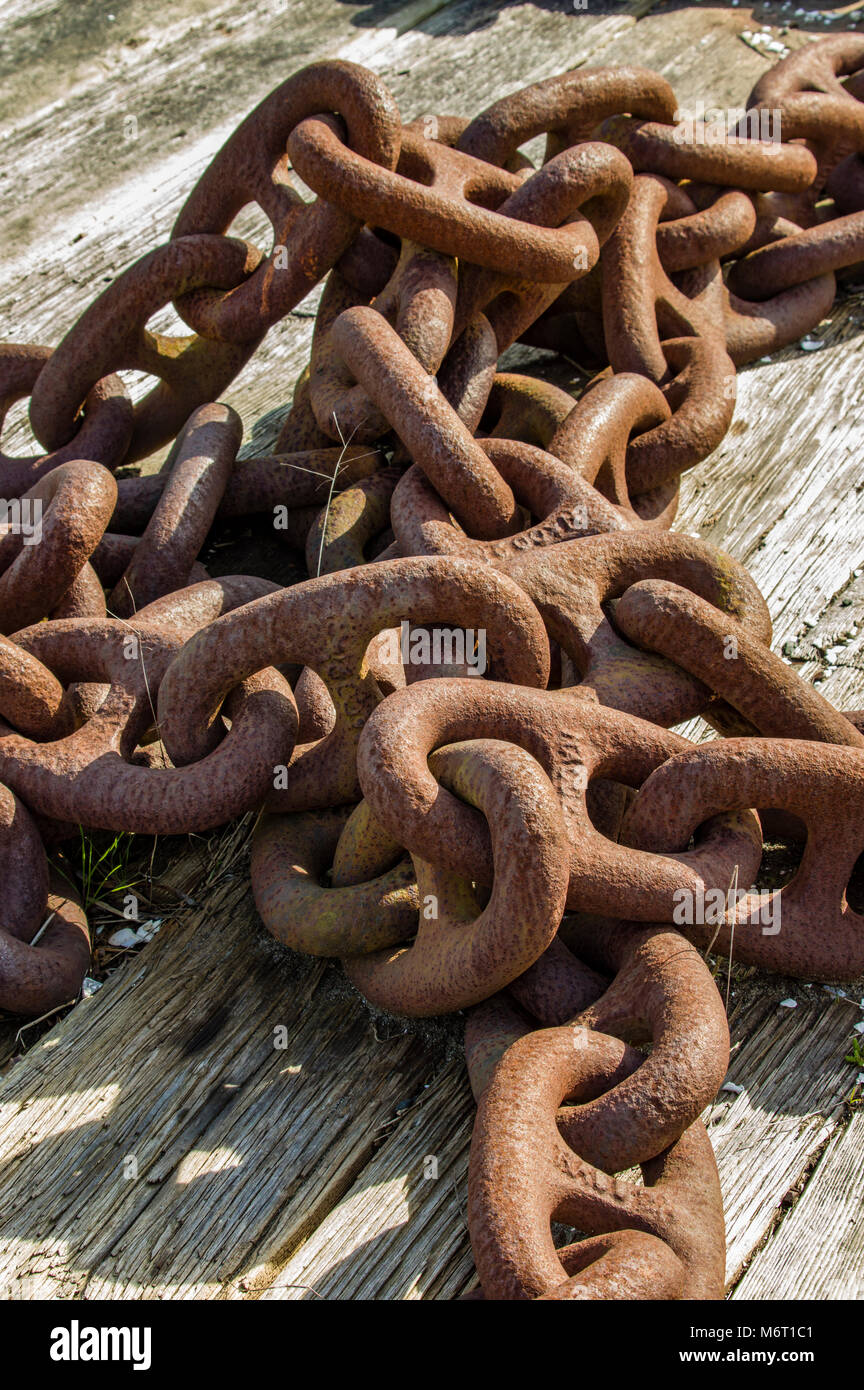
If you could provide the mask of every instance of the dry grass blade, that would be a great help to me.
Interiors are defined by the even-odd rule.
[[[335,491],[337,478],[348,448],[353,437],[353,431],[347,442],[344,437],[335,412],[333,412],[333,419],[340,437],[341,451],[332,475],[331,484],[324,510],[315,577],[320,577],[323,558],[323,552],[329,516]]]

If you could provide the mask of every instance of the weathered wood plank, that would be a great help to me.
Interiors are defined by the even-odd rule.
[[[468,1152],[475,1108],[461,1057],[442,1071],[413,1114],[404,1119],[335,1208],[279,1272],[263,1296],[268,1299],[302,1299],[313,1296],[330,1299],[368,1298],[370,1289],[381,1299],[453,1298],[476,1282],[465,1217]]]
[[[404,36],[396,51],[376,67],[393,91],[406,118],[431,113],[445,114],[450,109],[471,115],[520,86],[585,63],[604,62],[608,44],[635,29],[635,17],[650,7],[650,0],[634,0],[628,4],[593,3],[588,10],[575,12],[571,3],[501,5],[495,0],[459,0]]]
[[[723,1185],[727,1230],[727,1283],[733,1285],[745,1263],[772,1228],[787,1197],[796,1187],[843,1116],[843,1098],[849,1093],[854,1076],[845,1061],[850,1023],[850,1006],[816,989],[797,992],[801,1001],[795,1009],[780,1007],[783,992],[775,986],[767,998],[748,1005],[733,1032],[733,1055],[728,1080],[745,1088],[734,1099],[723,1091],[710,1111],[709,1126]],[[796,1258],[801,1270],[817,1255],[813,1247],[803,1247]]]
[[[56,4],[21,13],[17,6],[0,21],[3,46],[0,62],[2,145],[10,192],[2,213],[4,233],[30,239],[80,210],[82,206],[145,173],[157,194],[166,155],[186,162],[187,170],[216,149],[232,126],[269,91],[298,68],[341,47],[360,62],[397,38],[404,30],[444,6],[447,0],[378,0],[370,6],[338,0],[257,0],[242,6],[234,0],[183,0],[169,4],[151,4],[144,0],[121,0],[108,12],[104,6]]]
[[[417,1035],[393,1026],[382,1034],[333,968],[273,948],[253,910],[246,865],[207,894],[204,909],[184,912],[125,970],[117,972],[95,998],[82,1003],[11,1071],[1,1088],[0,1135],[4,1179],[0,1242],[0,1287],[24,1278],[39,1297],[219,1296],[221,1287],[290,1254],[367,1164],[382,1131],[421,1090],[436,1068],[435,1052]]]
[[[846,1126],[835,1135],[815,1169],[799,1201],[779,1227],[764,1252],[760,1252],[734,1292],[735,1299],[834,1299],[861,1300],[864,1296],[864,1225],[861,1218],[862,1192],[864,1188],[864,1118],[857,1112]],[[802,1268],[800,1251],[808,1251],[811,1256]]]

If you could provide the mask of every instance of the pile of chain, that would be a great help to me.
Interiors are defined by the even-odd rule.
[[[838,273],[864,258],[864,39],[827,39],[784,60],[755,86],[741,128],[721,140],[675,123],[676,97],[663,77],[637,68],[580,69],[518,91],[471,120],[430,116],[403,126],[392,95],[373,73],[346,62],[319,62],[283,82],[236,130],[198,181],[167,240],[111,283],[56,347],[0,347],[0,410],[27,396],[41,456],[0,459],[6,523],[0,538],[0,858],[7,895],[0,941],[0,1007],[35,1016],[75,997],[89,963],[89,934],[80,903],[49,868],[46,850],[83,827],[157,835],[202,831],[262,807],[251,855],[255,900],[269,932],[295,950],[341,959],[350,980],[374,1007],[408,1018],[468,1010],[466,1051],[479,1106],[470,1163],[469,1225],[484,1298],[721,1298],[725,1226],[715,1160],[699,1116],[725,1077],[730,1043],[724,1006],[701,952],[708,948],[807,980],[852,978],[864,968],[864,923],[846,902],[846,884],[864,844],[864,734],[772,653],[769,610],[743,566],[707,543],[671,532],[682,473],[710,455],[732,422],[736,367],[797,340],[831,309]],[[310,355],[272,455],[237,460],[242,421],[217,399],[265,337],[325,277]],[[271,514],[314,577],[288,588],[248,574],[211,579],[198,556],[222,519]],[[562,351],[595,374],[579,400],[543,380],[498,371],[499,357],[516,342]],[[727,890],[757,878],[765,834],[807,841],[798,872],[774,894]],[[271,254],[226,234],[238,211],[255,202],[273,224]],[[170,302],[192,333],[183,339],[149,332],[148,320]],[[700,714],[721,736],[696,745],[670,728]],[[134,406],[117,372],[146,372],[159,383]],[[114,473],[171,443],[158,473]],[[552,1222],[573,1227],[585,1237],[556,1249]],[[520,151],[540,134],[547,140],[539,168]],[[293,169],[317,197],[305,202],[290,183]],[[641,1164],[642,1186],[615,1176]],[[783,132],[760,139],[767,112]]]

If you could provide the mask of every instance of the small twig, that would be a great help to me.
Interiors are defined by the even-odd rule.
[[[729,896],[732,890],[734,884],[737,888],[739,866],[736,862],[726,897],[726,908],[723,919],[718,925],[711,940],[703,953],[703,959],[707,959],[711,952],[719,934],[721,927],[728,924],[728,918]]]
[[[143,651],[143,642],[141,636],[126,619],[113,614],[114,618],[130,629],[135,638],[145,686],[145,690],[153,719],[153,723],[159,737],[160,755],[163,763],[163,767],[167,767],[161,745],[161,734],[156,709],[151,692]],[[132,605],[133,616],[138,614],[134,596],[124,573],[123,580]]]
[[[60,1004],[37,1018],[30,1020],[19,1029],[15,1037],[15,1042],[18,1043],[22,1038],[23,1033],[37,1024],[53,1016],[75,1002],[74,999],[71,999]]]
[[[156,849],[158,842],[158,833],[153,838],[150,859],[148,867],[148,880],[151,893],[153,889],[153,869]]]
[[[728,1016],[731,982],[731,976],[734,942],[735,922],[737,910],[737,890],[739,867],[736,862],[727,896],[724,918],[728,924],[731,898],[731,929],[729,946],[727,980],[725,1003],[725,1010]]]
[[[56,915],[56,911],[52,911],[41,925],[35,935],[29,943],[31,948],[36,946],[41,938]]]
[[[341,452],[334,469],[328,496],[324,511],[316,570],[316,577],[320,577],[323,558],[323,551],[326,535],[326,530],[338,475],[344,458],[353,436],[354,431],[348,441],[345,440],[335,412],[334,410],[333,419],[340,438]]]

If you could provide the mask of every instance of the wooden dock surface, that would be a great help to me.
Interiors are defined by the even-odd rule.
[[[413,1028],[372,1015],[333,966],[295,957],[272,943],[254,913],[241,825],[232,837],[193,837],[153,891],[162,930],[23,1054],[14,1027],[0,1030],[0,1294],[11,1297],[356,1299],[453,1298],[474,1279],[465,1219],[466,1166],[473,1112],[455,1019]],[[778,56],[741,35],[762,29],[791,48],[831,29],[816,18],[781,34],[785,9],[598,3],[577,11],[569,1],[356,4],[333,0],[117,0],[112,8],[50,0],[7,0],[0,18],[0,179],[0,338],[56,343],[101,285],[166,236],[185,194],[230,129],[263,95],[297,68],[321,56],[342,56],[368,64],[389,82],[405,119],[434,111],[472,113],[517,87],[575,65],[633,62],[656,68],[671,81],[682,105],[741,106],[753,82]],[[721,545],[750,567],[772,610],[776,642],[838,707],[864,706],[864,488],[860,476],[864,297],[847,289],[809,352],[795,346],[741,372],[734,425],[716,454],[686,476],[677,527]],[[731,1082],[706,1116],[718,1159],[727,1212],[730,1297],[844,1299],[864,1296],[864,1114],[848,1102],[859,1070],[847,1060],[864,988],[847,987],[845,995],[749,972],[733,990]],[[312,337],[308,303],[277,327],[225,396],[245,419],[245,453],[261,452],[274,437]],[[27,435],[20,410],[4,438],[10,447]]]

